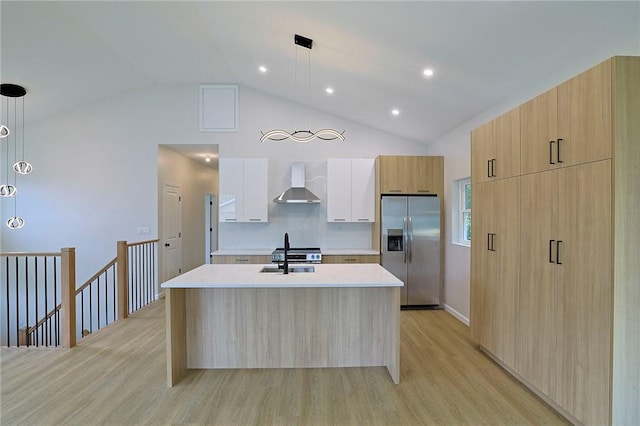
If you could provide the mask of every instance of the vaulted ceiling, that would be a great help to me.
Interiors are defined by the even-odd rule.
[[[352,2],[298,1],[292,2],[82,1],[62,2],[4,1],[0,2],[1,28],[0,77],[3,83],[19,83],[28,89],[29,120],[35,120],[78,109],[102,100],[159,85],[214,83],[235,83],[327,111],[417,141],[428,143],[526,87],[572,64],[579,71],[615,54],[640,54],[640,2],[522,2],[438,2],[422,1]],[[314,39],[313,49],[296,48],[292,39],[295,33]],[[424,77],[423,69],[433,68],[434,76]],[[324,91],[328,85],[335,89],[332,96]],[[401,111],[397,117],[389,113],[394,107]],[[268,68],[266,74],[258,71],[260,64]]]

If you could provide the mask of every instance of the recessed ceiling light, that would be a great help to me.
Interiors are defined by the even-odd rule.
[[[259,66],[258,70],[262,73],[266,73],[268,70],[265,66]]]
[[[392,109],[391,112],[392,115],[397,116],[401,113],[400,112],[398,109]]]
[[[429,68],[426,68],[423,72],[424,75],[428,77],[429,77],[433,76],[434,72],[433,69]]]
[[[325,90],[327,94],[331,94],[330,95],[334,93],[334,89],[330,87],[327,87]]]
[[[210,157],[206,157],[205,160],[206,162],[210,162],[211,160],[211,158]]]

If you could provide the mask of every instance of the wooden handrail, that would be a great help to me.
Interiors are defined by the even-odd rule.
[[[30,257],[45,256],[49,257],[52,256],[60,256],[63,254],[60,252],[6,252],[0,252],[0,256],[5,256],[26,257]]]
[[[106,265],[97,272],[90,278],[80,287],[76,290],[76,296],[79,294],[101,275],[106,272],[109,268],[116,264],[117,258],[114,258]]]
[[[39,321],[33,326],[27,329],[27,335],[31,335],[35,330],[43,324],[50,318],[58,311],[60,310],[62,305],[58,304],[55,308],[50,311],[44,318]]]
[[[131,247],[135,246],[140,245],[151,243],[159,242],[159,239],[152,239],[154,240],[149,240],[132,243],[127,243],[127,247]]]

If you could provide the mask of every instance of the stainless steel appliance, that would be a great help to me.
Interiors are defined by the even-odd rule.
[[[294,248],[289,249],[287,252],[287,259],[288,263],[321,263],[322,259],[322,256],[320,248]],[[272,253],[272,263],[284,263],[285,257],[285,252],[284,248],[276,248]]]
[[[391,195],[382,197],[381,265],[406,284],[401,290],[401,306],[415,308],[440,307],[442,289],[440,269],[440,199],[436,196],[399,196]]]
[[[314,194],[306,188],[306,173],[305,164],[301,162],[292,163],[291,170],[291,187],[282,192],[280,195],[273,200],[276,203],[321,203],[320,199]]]

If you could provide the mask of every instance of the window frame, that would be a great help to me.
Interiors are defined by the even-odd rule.
[[[471,233],[472,211],[472,190],[469,191],[469,209],[466,208],[467,194],[466,190],[468,186],[471,190],[471,178],[469,177],[453,180],[453,198],[454,202],[452,207],[452,216],[454,225],[452,239],[454,244],[470,247],[471,245]],[[468,233],[466,232],[465,220],[468,216],[469,220],[469,226]]]
[[[460,230],[459,239],[460,243],[465,244],[470,246],[471,242],[471,182],[470,177],[459,181],[459,194],[460,198],[459,203],[459,224]],[[469,209],[466,208],[467,202],[467,187],[470,187],[469,196]],[[469,225],[468,236],[466,230],[466,224],[465,220],[468,215],[469,219]]]

